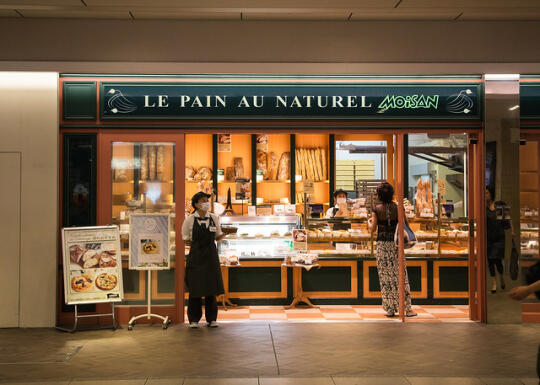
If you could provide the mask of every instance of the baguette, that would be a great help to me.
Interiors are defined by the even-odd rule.
[[[316,148],[315,152],[318,169],[319,170],[320,180],[324,180],[323,170],[322,166],[321,157],[321,152],[320,148]]]
[[[311,153],[310,149],[307,149],[306,151],[308,159],[309,169],[310,176],[310,180],[315,180],[315,173],[314,169],[313,160],[311,157],[310,153]]]
[[[302,148],[297,148],[297,151],[299,159],[299,167],[300,175],[302,176],[302,180],[306,178],[305,172],[305,168],[304,164]]]
[[[290,173],[290,153],[288,152],[284,152],[281,157],[280,161],[279,162],[278,173],[277,178],[278,176],[278,180],[285,180],[289,179]]]
[[[315,181],[319,181],[323,178],[322,177],[320,174],[319,169],[320,169],[318,160],[316,156],[316,149],[311,149],[311,156],[313,160],[314,169],[315,173]]]
[[[278,167],[278,159],[275,153],[270,151],[267,155],[268,175],[268,179],[272,180],[276,180],[277,179]]]
[[[322,148],[321,150],[321,154],[323,173],[323,178],[325,182],[328,178],[327,171],[327,166],[326,153],[324,148]]]

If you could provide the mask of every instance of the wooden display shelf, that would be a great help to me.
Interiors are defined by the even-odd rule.
[[[291,183],[291,180],[264,180],[260,181],[257,181],[257,184],[282,184],[287,183],[287,184]]]

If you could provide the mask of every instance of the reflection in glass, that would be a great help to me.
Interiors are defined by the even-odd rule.
[[[171,143],[151,142],[113,142],[112,147],[112,157],[111,161],[112,175],[112,223],[119,225],[123,261],[128,260],[129,254],[129,216],[133,213],[171,213],[170,249],[171,261],[175,261],[175,193],[175,176],[175,145]],[[174,293],[160,294],[159,287],[174,287],[174,274],[156,274],[159,279],[153,281],[155,286],[153,298],[174,298]],[[135,286],[139,292],[135,295],[126,290],[126,299],[144,300],[144,286],[139,283]],[[161,278],[168,282],[160,282]]]

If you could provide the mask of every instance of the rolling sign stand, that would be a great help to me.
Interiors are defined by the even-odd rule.
[[[163,321],[162,324],[162,329],[166,330],[171,322],[167,316],[163,317],[163,316],[151,313],[151,270],[147,270],[147,285],[148,289],[147,300],[147,313],[132,317],[128,324],[128,330],[132,330],[138,319],[146,318],[149,320],[152,318],[157,318]]]
[[[116,329],[115,308],[115,302],[123,301],[123,290],[119,230],[117,226],[96,226],[92,227],[71,227],[62,229],[63,272],[64,276],[64,296],[66,305],[74,305],[74,323],[72,328],[60,326],[55,327],[59,330],[67,332],[73,332],[77,330],[79,319],[88,318],[111,317],[113,323],[109,326],[92,327],[91,329],[102,329],[109,328]],[[97,304],[100,303],[111,303],[111,313],[89,314],[80,315],[78,306],[82,304]]]
[[[163,316],[151,313],[151,303],[152,287],[151,283],[153,270],[166,270],[170,269],[169,237],[170,231],[170,221],[171,219],[169,214],[130,214],[130,225],[129,248],[129,269],[136,270],[147,270],[147,312],[131,318],[128,324],[128,330],[132,330],[137,320],[145,318],[149,320],[153,318],[161,319],[162,323],[162,329],[166,330],[171,322],[167,316]]]

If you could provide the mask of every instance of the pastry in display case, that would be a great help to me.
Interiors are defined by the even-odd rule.
[[[225,239],[218,243],[218,254],[223,261],[236,257],[240,260],[244,258],[283,258],[290,253],[292,246],[292,230],[298,227],[298,216],[223,216],[220,218],[222,228],[234,227],[238,230],[234,233],[228,234]]]
[[[538,238],[539,236],[539,226],[538,209],[535,209],[527,207],[522,207],[520,211],[520,231],[521,255],[524,257],[536,257],[540,254]]]

